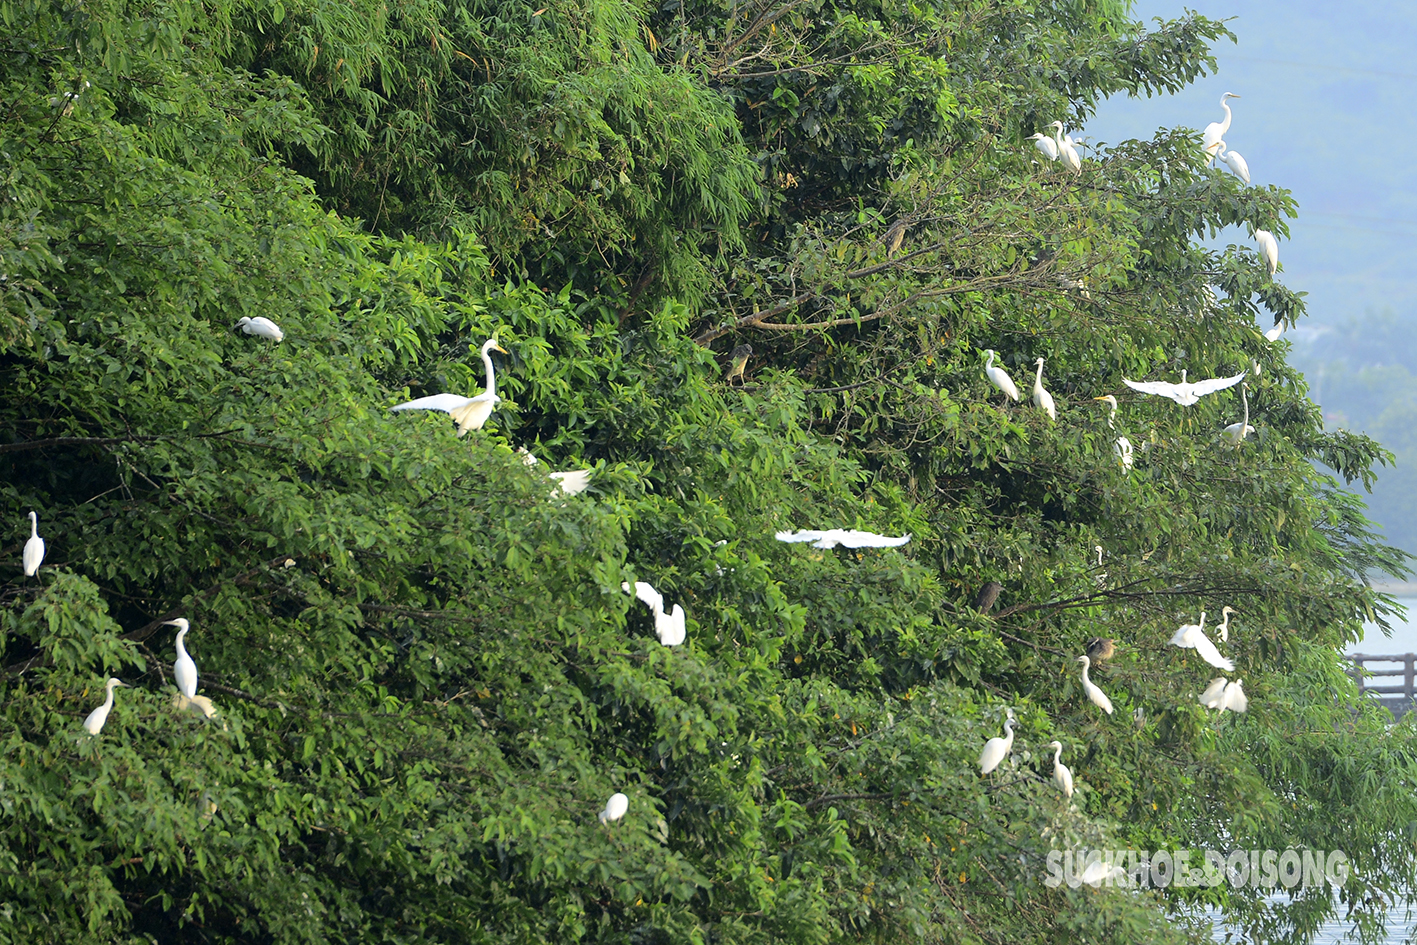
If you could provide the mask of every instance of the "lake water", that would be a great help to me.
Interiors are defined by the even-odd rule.
[[[1366,626],[1364,640],[1348,647],[1346,652],[1373,655],[1387,655],[1417,653],[1417,597],[1401,596],[1396,599],[1407,608],[1407,620],[1393,622],[1391,637],[1386,636],[1374,624]],[[1409,919],[1404,909],[1395,909],[1389,912],[1387,945],[1396,945],[1407,942],[1417,931],[1417,920]],[[1315,945],[1338,945],[1357,941],[1350,924],[1341,920],[1336,920],[1324,925],[1314,940]],[[1244,943],[1249,941],[1236,931],[1228,929],[1218,921],[1219,916],[1214,916],[1214,940],[1218,943]],[[1226,939],[1227,931],[1233,936]]]

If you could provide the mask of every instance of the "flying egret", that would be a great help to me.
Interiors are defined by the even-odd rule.
[[[1241,679],[1230,683],[1223,677],[1215,677],[1197,699],[1205,708],[1216,709],[1223,714],[1227,709],[1237,713],[1245,713],[1248,708],[1248,700],[1243,691]]]
[[[1123,435],[1119,435],[1114,442],[1114,452],[1125,471],[1130,471],[1133,466],[1133,447],[1129,439]],[[1115,397],[1111,394],[1095,398],[1094,400],[1106,402],[1110,408],[1107,421],[1110,430],[1115,431],[1114,418],[1118,410],[1118,403]]]
[[[812,547],[827,549],[833,548],[839,544],[848,548],[871,547],[899,547],[909,542],[911,535],[892,537],[864,531],[845,529],[781,531],[775,533],[775,537],[778,541],[790,543],[813,542]]]
[[[988,740],[981,752],[979,762],[981,776],[987,775],[997,768],[1010,751],[1013,743],[1014,737],[1013,727],[1015,723],[1012,710],[1009,710],[1004,725],[1006,734],[1004,738],[995,737]]]
[[[1053,779],[1055,784],[1065,797],[1070,798],[1074,790],[1072,773],[1068,767],[1059,760],[1063,746],[1060,741],[1052,741],[1049,746],[1055,751]]]
[[[1057,161],[1059,157],[1059,153],[1057,145],[1054,139],[1042,133],[1036,133],[1028,137],[1030,140],[1034,141],[1034,145],[1039,152],[1050,161]]]
[[[45,542],[37,533],[37,514],[34,510],[28,514],[32,525],[32,532],[23,549],[22,558],[24,572],[27,577],[34,576],[41,565],[45,554]]]
[[[183,639],[190,629],[188,621],[182,617],[162,623],[179,627],[176,640],[177,658],[173,666],[174,676],[180,691],[190,700],[196,696],[198,676],[197,667],[184,646]]]
[[[730,384],[736,376],[742,383],[744,379],[744,373],[748,360],[753,353],[752,345],[748,344],[743,344],[735,347],[730,354],[730,363],[725,378],[725,382]],[[904,234],[903,227],[899,233]]]
[[[129,686],[114,677],[108,677],[106,684],[106,697],[104,702],[90,713],[83,723],[84,728],[88,731],[90,735],[97,736],[101,731],[105,724],[114,702],[114,688],[120,686],[125,687]]]
[[[498,343],[495,337],[486,341],[480,349],[486,372],[486,389],[482,394],[469,398],[447,393],[420,398],[392,407],[393,411],[412,410],[434,410],[446,412],[458,423],[458,435],[462,436],[471,430],[481,429],[492,413],[501,399],[496,393],[494,367],[490,355],[491,350],[507,353]]]
[[[1083,688],[1089,700],[1094,704],[1101,708],[1110,716],[1113,712],[1113,706],[1111,700],[1100,688],[1090,681],[1088,673],[1091,661],[1088,656],[1084,655],[1077,658],[1077,662],[1082,663],[1082,672],[1081,679]]]
[[[1054,399],[1050,393],[1043,387],[1042,380],[1044,357],[1038,357],[1036,361],[1037,369],[1035,380],[1032,390],[1032,401],[1034,405],[1044,410],[1052,420],[1056,420],[1057,414]]]
[[[562,495],[570,496],[579,494],[585,491],[588,487],[593,470],[589,469],[577,470],[548,473],[549,478],[556,480],[558,484],[553,492],[553,496],[559,491]],[[539,460],[523,447],[519,447],[517,452],[522,455],[523,463],[529,467],[539,465]]]
[[[1272,232],[1257,228],[1254,232],[1254,238],[1259,248],[1260,253],[1267,263],[1271,277],[1276,273],[1279,259],[1279,250],[1277,241]]]
[[[1285,323],[1281,320],[1270,329],[1264,332],[1264,336],[1267,341],[1276,342],[1286,329]]]
[[[1198,701],[1206,708],[1215,709],[1221,706],[1224,692],[1228,681],[1223,677],[1214,677],[1206,688],[1198,697]]]
[[[605,807],[598,815],[599,820],[601,824],[617,821],[626,815],[630,799],[624,794],[616,791],[608,800]]]
[[[1180,383],[1172,383],[1159,381],[1149,382],[1136,382],[1123,378],[1124,385],[1139,392],[1168,398],[1183,406],[1193,405],[1199,401],[1200,397],[1229,388],[1241,382],[1248,372],[1244,372],[1228,378],[1216,378],[1190,383],[1186,381],[1186,369],[1181,372],[1182,379]]]
[[[1249,412],[1246,391],[1247,385],[1241,384],[1242,401],[1244,408],[1243,417],[1240,422],[1227,425],[1222,433],[1227,443],[1232,449],[1239,447],[1247,435],[1256,432],[1254,427],[1248,423]]]
[[[649,606],[654,616],[656,632],[663,646],[677,646],[684,642],[686,635],[686,616],[681,604],[675,604],[671,613],[665,613],[662,595],[646,582],[635,582],[632,588],[628,582],[623,582],[622,589],[628,593],[634,593],[639,600]]]
[[[237,322],[237,326],[246,334],[271,339],[278,343],[283,340],[283,331],[272,321],[264,317],[243,317]]]
[[[1213,122],[1207,125],[1203,131],[1203,149],[1208,157],[1214,156],[1218,148],[1222,145],[1224,136],[1230,127],[1233,115],[1226,100],[1241,97],[1233,93],[1225,92],[1220,101],[1220,105],[1226,114],[1222,122]]]
[[[991,383],[1009,398],[1015,401],[1019,401],[1021,397],[1017,387],[1003,368],[994,366],[995,351],[990,349],[986,351],[987,359],[985,370],[986,376]]]
[[[1201,611],[1199,624],[1182,625],[1169,641],[1170,645],[1174,645],[1181,648],[1194,648],[1206,663],[1229,672],[1234,670],[1233,662],[1221,656],[1217,648],[1204,633],[1205,611]]]
[[[1228,627],[1230,616],[1238,614],[1233,608],[1226,606],[1222,609],[1223,622],[1218,625],[1219,635],[1222,642],[1228,642]]]
[[[1060,121],[1055,121],[1049,126],[1055,128],[1055,144],[1063,161],[1076,173],[1081,173],[1081,162],[1075,147],[1075,143],[1070,137],[1063,134],[1064,123]]]
[[[1222,140],[1219,144],[1219,150],[1216,156],[1228,166],[1234,174],[1242,179],[1245,184],[1250,184],[1251,180],[1247,162],[1239,153],[1227,149],[1226,143]]]

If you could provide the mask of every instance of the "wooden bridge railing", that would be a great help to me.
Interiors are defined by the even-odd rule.
[[[1417,673],[1417,654],[1409,653],[1400,655],[1376,655],[1354,654],[1349,657],[1354,663],[1352,673],[1361,692],[1372,692],[1399,719],[1409,710],[1417,707],[1417,690],[1414,686],[1414,677]],[[1391,684],[1399,678],[1400,685]],[[1378,664],[1377,668],[1370,668],[1370,664]]]

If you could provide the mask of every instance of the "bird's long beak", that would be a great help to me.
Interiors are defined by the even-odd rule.
[[[1104,401],[1108,399],[1106,394],[1105,396],[1094,397],[1093,399],[1096,401]]]
[[[178,620],[170,620],[161,622],[165,625],[178,625]]]
[[[494,344],[491,350],[495,350],[501,353],[509,353],[506,349],[502,348],[499,344]]]

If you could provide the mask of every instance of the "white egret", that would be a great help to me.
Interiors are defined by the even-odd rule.
[[[446,412],[458,423],[458,435],[462,436],[471,430],[481,429],[492,413],[501,399],[496,393],[494,367],[490,355],[491,350],[507,353],[498,343],[495,337],[484,342],[480,352],[486,371],[486,390],[481,394],[470,398],[448,393],[419,398],[393,407],[393,411],[410,410],[434,410]]]
[[[1231,615],[1235,615],[1239,612],[1228,606],[1224,606],[1222,612],[1223,622],[1218,625],[1219,635],[1222,642],[1228,642],[1228,626]]]
[[[1063,134],[1064,123],[1060,121],[1055,121],[1049,126],[1055,128],[1055,143],[1061,158],[1076,174],[1081,172],[1081,162],[1075,147],[1075,143],[1070,137]]]
[[[1091,661],[1087,655],[1077,657],[1077,662],[1082,663],[1082,672],[1081,679],[1083,688],[1089,700],[1094,704],[1101,708],[1110,716],[1113,712],[1113,706],[1109,697],[1089,679],[1088,673]]]
[[[1114,442],[1114,452],[1118,458],[1124,470],[1130,471],[1133,466],[1133,447],[1129,439],[1123,435],[1119,435]],[[1114,395],[1107,395],[1093,399],[1106,402],[1110,408],[1107,420],[1109,428],[1115,432],[1114,418],[1118,409],[1118,403]]]
[[[1060,741],[1052,741],[1049,746],[1055,751],[1053,781],[1060,791],[1068,798],[1072,796],[1074,789],[1072,773],[1068,767],[1059,760],[1063,746]]]
[[[1221,656],[1217,648],[1204,633],[1205,611],[1201,611],[1199,624],[1182,625],[1169,641],[1170,645],[1174,645],[1181,648],[1194,648],[1206,663],[1229,672],[1234,670],[1234,663]]]
[[[32,532],[23,549],[22,558],[24,572],[27,577],[35,575],[42,563],[45,553],[45,544],[42,538],[37,534],[37,514],[34,510],[29,513],[32,526]]]
[[[1203,148],[1208,157],[1215,155],[1218,148],[1222,145],[1224,136],[1230,127],[1233,115],[1226,100],[1241,97],[1233,93],[1225,92],[1220,101],[1220,105],[1226,114],[1222,122],[1213,122],[1207,125],[1203,131]]]
[[[1238,448],[1248,434],[1256,432],[1254,427],[1248,423],[1248,404],[1246,392],[1247,385],[1241,384],[1242,402],[1244,406],[1243,417],[1240,422],[1227,425],[1222,434],[1230,448]]]
[[[892,537],[864,531],[848,529],[781,531],[775,533],[775,538],[780,542],[791,543],[812,542],[812,547],[830,549],[840,545],[850,548],[869,547],[899,547],[909,542],[911,535]]]
[[[163,624],[178,626],[176,641],[177,658],[173,666],[173,673],[179,689],[189,700],[196,696],[198,678],[197,667],[184,646],[183,639],[190,629],[188,621],[183,618],[167,621]]]
[[[1219,708],[1222,702],[1223,694],[1228,681],[1223,677],[1214,677],[1206,688],[1197,699],[1205,708],[1214,709]]]
[[[553,495],[557,492],[567,496],[578,495],[588,488],[593,469],[578,470],[547,473],[550,478],[556,480],[558,485],[553,491]],[[524,448],[519,447],[517,452],[523,456],[523,463],[529,467],[538,465],[539,461],[536,457]]]
[[[663,646],[676,646],[682,644],[686,637],[686,616],[681,604],[675,604],[671,613],[665,613],[662,595],[646,582],[635,582],[632,588],[628,582],[623,582],[622,589],[628,593],[634,593],[639,600],[649,606],[654,616],[656,632]]]
[[[1271,277],[1276,273],[1279,259],[1279,250],[1277,240],[1271,232],[1263,229],[1255,229],[1254,238],[1259,248],[1260,253],[1267,263]]]
[[[1028,137],[1033,142],[1037,150],[1050,161],[1058,161],[1059,153],[1056,142],[1050,137],[1042,133],[1036,133]]]
[[[1230,683],[1223,677],[1215,677],[1197,700],[1208,709],[1218,709],[1222,715],[1227,709],[1242,714],[1248,710],[1248,700],[1243,691],[1241,679]]]
[[[1006,734],[1004,738],[995,737],[988,740],[981,752],[979,762],[981,776],[989,774],[997,768],[1010,751],[1013,743],[1014,737],[1013,727],[1015,723],[1012,710],[1008,710],[1008,714],[1004,725]]]
[[[1242,179],[1245,184],[1250,184],[1251,180],[1247,162],[1239,153],[1227,149],[1226,143],[1222,140],[1219,144],[1219,150],[1216,156],[1228,166],[1234,174]]]
[[[986,376],[991,383],[1009,398],[1015,401],[1019,401],[1021,397],[1017,387],[1004,369],[993,365],[995,350],[990,349],[986,351],[987,359],[985,370]]]
[[[109,677],[106,683],[106,697],[104,702],[90,713],[83,723],[84,728],[92,735],[97,736],[101,731],[105,724],[114,702],[114,687],[128,687],[115,677]]]
[[[1247,372],[1226,378],[1216,378],[1190,383],[1186,381],[1186,369],[1181,371],[1182,379],[1180,383],[1158,382],[1136,382],[1123,378],[1124,384],[1130,388],[1142,393],[1169,398],[1183,406],[1189,406],[1198,402],[1200,397],[1229,388],[1242,381]]]
[[[264,317],[242,317],[236,324],[245,334],[271,339],[278,343],[283,340],[283,331],[272,321]]]
[[[1037,369],[1035,380],[1032,390],[1032,401],[1034,405],[1044,410],[1052,420],[1056,420],[1057,414],[1054,398],[1042,385],[1042,376],[1045,358],[1040,357],[1036,359]]]
[[[1264,332],[1264,336],[1267,341],[1276,342],[1286,329],[1285,323],[1281,320],[1270,329]]]
[[[628,809],[629,799],[625,794],[616,792],[609,798],[605,807],[598,815],[600,823],[605,824],[618,820],[625,816]]]

